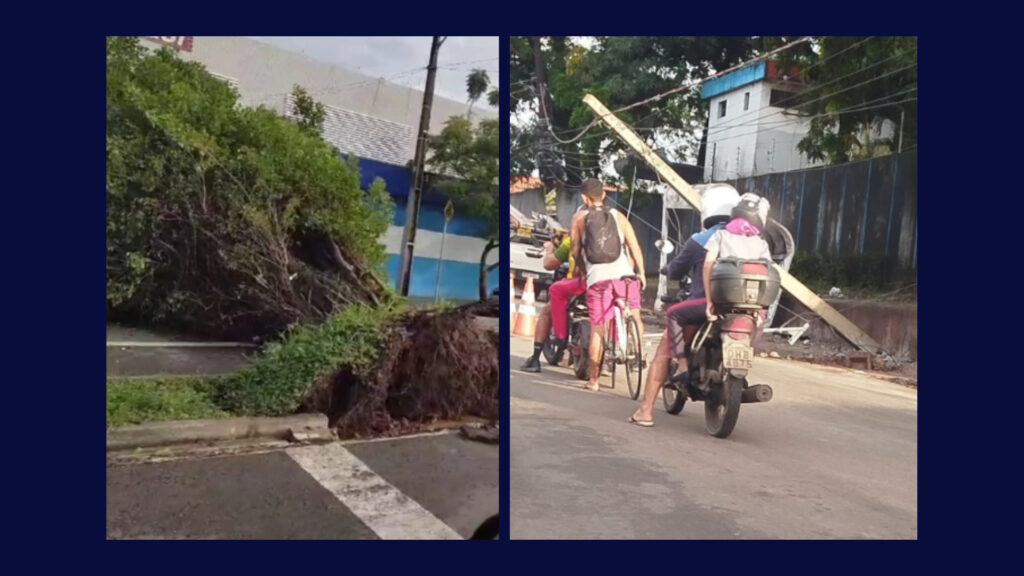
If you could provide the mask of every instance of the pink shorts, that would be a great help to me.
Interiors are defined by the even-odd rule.
[[[586,297],[590,320],[592,326],[606,323],[614,318],[613,309],[613,299],[626,297],[626,283],[622,280],[617,279],[599,282],[587,288]],[[631,281],[629,285],[629,294],[627,300],[631,308],[639,309],[641,305],[639,281]]]

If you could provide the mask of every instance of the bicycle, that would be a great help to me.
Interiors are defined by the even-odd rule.
[[[614,316],[608,331],[604,348],[605,353],[602,363],[610,362],[612,386],[614,390],[618,365],[624,365],[630,397],[634,400],[639,399],[642,383],[642,371],[644,367],[643,354],[643,343],[638,324],[632,314],[628,298],[630,284],[638,278],[634,275],[621,277],[625,284],[625,293],[626,297],[613,299],[613,312]]]

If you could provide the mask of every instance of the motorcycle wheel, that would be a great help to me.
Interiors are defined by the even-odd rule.
[[[542,349],[542,354],[550,365],[557,366],[562,362],[564,356],[565,348],[559,349],[553,344],[553,334],[545,342]]]
[[[687,396],[685,391],[680,390],[677,384],[673,382],[666,382],[662,388],[662,397],[666,412],[672,415],[678,415],[683,409],[687,400]],[[677,363],[673,360],[670,365],[669,374],[673,374],[677,367]]]
[[[727,375],[719,390],[713,390],[705,402],[705,419],[706,429],[709,434],[717,438],[725,438],[729,436],[737,423],[740,407],[744,380]]]
[[[589,377],[589,369],[590,365],[589,356],[589,344],[591,336],[591,327],[589,321],[583,320],[572,328],[577,331],[576,337],[572,345],[579,346],[579,354],[572,357],[572,365],[574,373],[579,380],[587,380]]]

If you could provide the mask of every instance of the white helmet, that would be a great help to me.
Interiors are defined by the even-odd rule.
[[[736,189],[727,183],[714,183],[706,186],[703,190],[701,204],[701,221],[704,228],[708,228],[716,222],[709,224],[709,220],[715,218],[725,221],[730,219],[733,208],[739,203],[740,195]]]

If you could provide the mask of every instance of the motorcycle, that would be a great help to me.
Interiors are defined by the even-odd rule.
[[[549,364],[556,366],[562,363],[566,350],[569,354],[569,364],[578,379],[585,380],[589,378],[589,345],[591,334],[591,327],[584,293],[571,298],[568,304],[566,313],[568,321],[569,332],[564,346],[555,345],[556,337],[553,326],[541,352]],[[564,263],[555,271],[553,283],[567,277],[569,268],[568,263]]]
[[[750,385],[746,378],[752,366],[754,354],[753,345],[764,325],[767,310],[779,297],[780,276],[768,261],[722,259],[715,264],[712,270],[709,299],[714,303],[715,320],[705,322],[698,330],[686,355],[688,371],[673,376],[677,367],[675,361],[671,363],[668,380],[661,389],[666,412],[675,415],[682,411],[687,400],[704,403],[706,431],[717,438],[727,438],[735,428],[741,404],[769,402],[773,395],[772,387],[762,384]]]

